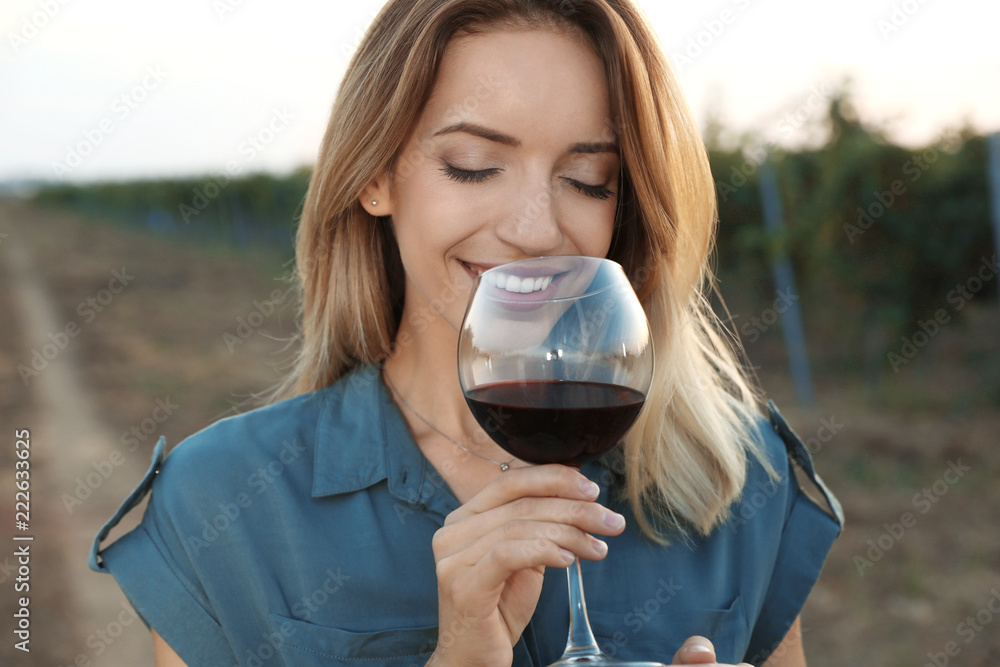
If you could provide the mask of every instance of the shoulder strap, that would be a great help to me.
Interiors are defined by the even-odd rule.
[[[822,496],[828,507],[824,508],[842,527],[844,523],[844,517],[842,508],[838,500],[815,470],[810,453],[800,438],[794,432],[780,413],[773,402],[769,400],[768,403],[770,423],[784,443],[789,455],[792,459],[805,474],[814,487]]]
[[[148,493],[165,457],[165,438],[161,436],[154,448],[151,465],[138,485],[126,499],[112,517],[102,527],[94,540],[89,559],[89,565],[92,570],[104,573],[108,572],[100,559],[100,547],[101,543],[126,514],[139,504]]]

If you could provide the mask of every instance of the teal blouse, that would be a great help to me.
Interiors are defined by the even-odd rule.
[[[380,377],[378,366],[361,366],[330,387],[218,422],[182,442],[165,458],[163,440],[157,443],[149,472],[95,538],[90,567],[113,575],[139,614],[192,667],[288,665],[422,665],[434,649],[439,631],[432,535],[459,504],[452,491],[419,450]],[[621,480],[605,461],[584,465],[582,472],[602,487],[598,502],[625,515],[629,526],[621,536],[608,538],[609,554],[603,561],[582,563],[590,621],[601,646],[616,657],[668,661],[685,638],[698,633],[714,641],[720,662],[762,664],[799,613],[843,524],[839,504],[815,473],[807,451],[771,403],[769,415],[758,420],[764,451],[782,478],[773,482],[756,459],[749,462],[746,487],[729,520],[706,538],[678,539],[665,548],[642,538],[629,507],[614,493]],[[515,647],[514,665],[545,666],[562,655],[568,627],[566,578],[562,570],[548,568],[535,614]],[[149,493],[142,524],[110,545],[101,547],[110,530]],[[806,496],[800,484],[814,489],[824,508]]]

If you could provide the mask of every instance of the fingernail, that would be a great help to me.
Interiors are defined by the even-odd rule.
[[[585,478],[582,478],[579,483],[579,487],[584,496],[590,498],[596,498],[599,494],[600,489],[597,484]]]
[[[561,554],[565,563],[568,565],[572,564],[576,558],[574,554],[564,549],[560,549]]]
[[[604,517],[604,521],[607,527],[616,530],[625,527],[625,518],[621,515],[610,511],[605,513]]]
[[[695,644],[686,648],[685,648],[683,652],[692,653],[709,653],[712,651],[709,647],[699,644]]]
[[[591,540],[592,546],[594,550],[597,554],[602,556],[606,554],[608,550],[608,545],[604,542],[598,539],[591,536]]]

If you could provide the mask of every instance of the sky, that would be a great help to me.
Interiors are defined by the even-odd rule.
[[[29,179],[79,181],[196,175],[220,171],[235,163],[243,171],[283,172],[313,163],[343,72],[366,27],[383,4],[382,0],[175,0],[151,3],[128,0],[0,0],[0,182]],[[996,26],[1000,24],[1000,3],[995,0],[840,0],[836,3],[802,0],[639,0],[680,73],[699,122],[715,116],[733,137],[745,132],[790,147],[817,140],[813,121],[822,115],[829,97],[847,82],[862,118],[913,149],[933,143],[943,131],[969,124],[984,134],[1000,131],[1000,49],[996,45]]]

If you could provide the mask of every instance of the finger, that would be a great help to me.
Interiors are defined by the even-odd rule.
[[[524,497],[559,497],[576,500],[593,501],[599,494],[599,487],[574,469],[567,466],[553,464],[512,469],[487,486],[468,502],[449,516],[449,520],[458,520],[472,514],[481,513]]]
[[[512,575],[519,571],[542,567],[566,568],[574,562],[575,554],[561,548],[555,543],[550,541],[542,543],[535,540],[523,541],[506,540],[498,543],[471,567],[465,562],[462,554],[446,558],[437,563],[438,582],[452,581],[451,592],[457,607],[473,609],[480,601],[493,599]]]
[[[676,653],[672,662],[677,665],[704,664],[715,663],[716,659],[716,654],[713,644],[707,638],[699,636],[693,636],[688,638]]]
[[[473,514],[448,522],[435,534],[432,546],[437,557],[453,554],[465,548],[474,541],[492,532],[519,521],[525,521],[555,526],[560,525],[572,526],[581,531],[605,535],[618,535],[624,530],[625,520],[623,516],[591,501],[568,500],[559,498],[522,498],[480,514]],[[530,536],[519,534],[517,539],[523,539]]]
[[[532,550],[540,554],[548,552],[552,544],[579,557],[590,560],[599,560],[604,558],[609,550],[607,544],[576,527],[558,523],[519,520],[505,524],[488,533],[471,545],[466,551],[464,556],[470,564],[478,562],[484,558],[499,544],[506,541],[516,542],[523,548]],[[541,565],[540,561],[531,565]]]

